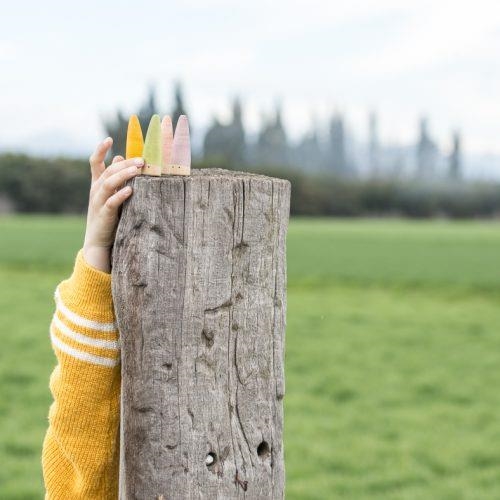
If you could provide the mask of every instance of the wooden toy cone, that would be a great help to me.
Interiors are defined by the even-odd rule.
[[[143,155],[145,163],[141,173],[148,175],[157,176],[161,176],[162,154],[161,124],[159,115],[155,114],[151,118],[146,135],[144,146]]]
[[[172,121],[170,116],[165,116],[162,121],[161,125],[163,154],[162,159],[162,174],[170,173],[168,168],[172,161],[173,134],[173,128]]]
[[[179,118],[175,131],[172,148],[172,159],[171,164],[166,167],[167,173],[177,175],[190,175],[191,171],[191,156],[190,137],[189,126],[187,116],[181,115]]]
[[[137,115],[132,115],[129,120],[128,124],[126,146],[126,158],[142,157],[143,153],[144,143],[143,136],[140,123]]]

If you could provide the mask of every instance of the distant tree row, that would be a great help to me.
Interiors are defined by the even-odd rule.
[[[292,215],[373,216],[396,215],[410,217],[432,217],[441,216],[454,218],[493,217],[500,216],[500,184],[449,184],[443,183],[432,185],[425,183],[396,180],[369,179],[361,180],[341,178],[330,174],[307,174],[298,169],[260,166],[248,168],[254,171],[289,179],[292,185],[291,210]],[[90,178],[88,161],[63,158],[43,159],[22,155],[0,154],[0,205],[21,212],[66,213],[84,213],[87,207]],[[228,167],[224,162],[214,163],[209,161],[211,167]],[[201,162],[194,165],[195,168],[203,168],[208,164]]]
[[[15,154],[0,155],[0,197],[3,201],[2,206],[11,207],[15,211],[23,212],[70,213],[81,213],[87,209],[90,183],[90,169],[87,161],[64,158],[49,159]]]
[[[347,178],[357,177],[418,179],[428,181],[446,179],[456,182],[463,178],[462,140],[459,133],[455,131],[452,137],[453,147],[449,155],[443,155],[430,134],[427,119],[422,119],[419,126],[419,138],[413,146],[385,146],[379,142],[378,119],[375,113],[369,114],[368,127],[369,140],[366,147],[354,146],[342,115],[338,114],[332,115],[326,135],[315,128],[306,134],[295,144],[288,138],[280,107],[277,107],[273,115],[263,120],[261,129],[254,139],[250,140],[245,130],[241,102],[236,98],[232,104],[232,118],[225,124],[215,116],[202,141],[203,147],[198,156],[207,162],[223,162],[234,168],[249,167],[261,165],[283,166],[300,168],[309,173],[325,173]],[[124,151],[126,134],[127,120],[122,111],[118,111],[115,117],[104,124],[108,134],[115,138],[115,151]],[[147,98],[137,113],[145,131],[151,114],[164,113],[157,105],[154,88],[150,88]],[[181,87],[178,83],[175,88],[175,104],[172,112],[174,123],[180,114],[186,113]]]

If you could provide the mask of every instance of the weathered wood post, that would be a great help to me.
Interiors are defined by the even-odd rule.
[[[254,174],[214,169],[192,170],[191,176],[138,177],[131,181],[135,192],[123,208],[115,240],[112,276],[114,304],[121,337],[122,373],[120,499],[165,499],[218,498],[281,499],[284,495],[283,421],[284,371],[283,363],[286,303],[286,262],[285,245],[289,211],[290,185],[288,181]]]

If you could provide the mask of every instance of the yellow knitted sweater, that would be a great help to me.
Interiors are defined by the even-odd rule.
[[[116,326],[111,293],[111,275],[94,268],[85,261],[82,248],[77,254],[72,275],[57,286],[55,294],[56,310],[50,326],[51,343],[58,362],[51,375],[49,385],[54,400],[49,409],[49,424],[43,444],[42,465],[47,499],[117,499],[118,494],[119,431],[120,367],[119,334]]]

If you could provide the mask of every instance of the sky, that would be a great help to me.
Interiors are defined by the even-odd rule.
[[[203,130],[215,115],[227,120],[230,100],[237,96],[243,100],[245,125],[255,134],[263,118],[280,103],[290,137],[296,138],[316,124],[323,131],[333,113],[342,112],[348,126],[360,141],[367,140],[369,111],[378,113],[380,140],[393,145],[415,142],[419,117],[428,116],[430,131],[444,151],[450,148],[452,131],[461,131],[466,152],[500,154],[500,2],[496,0],[455,1],[435,0],[367,0],[358,2],[307,0],[253,0],[249,3],[226,0],[190,0],[174,2],[88,1],[84,2],[28,1],[10,2],[2,7],[0,38],[0,148],[26,149],[44,142],[49,150],[89,152],[104,135],[102,120],[121,108],[128,113],[136,112],[150,85],[156,86],[161,109],[171,110],[174,81],[183,83],[189,118],[195,130]]]

